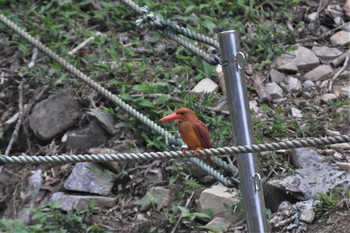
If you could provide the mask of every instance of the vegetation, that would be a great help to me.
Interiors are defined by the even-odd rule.
[[[136,28],[135,21],[140,17],[126,6],[118,2],[84,0],[86,1],[18,1],[0,0],[1,12],[53,50],[135,108],[155,121],[181,106],[192,108],[209,127],[213,143],[216,147],[231,145],[231,124],[227,115],[211,111],[206,107],[214,107],[227,99],[222,93],[198,95],[190,92],[195,83],[206,77],[216,78],[215,67],[209,65],[193,55],[188,51],[163,37],[161,33],[143,28]],[[157,15],[213,38],[219,32],[231,29],[239,31],[242,35],[242,48],[247,56],[248,63],[253,64],[254,70],[263,71],[272,63],[273,58],[281,53],[291,49],[297,38],[296,34],[290,31],[287,23],[291,23],[298,27],[299,33],[307,31],[307,24],[294,21],[292,8],[297,5],[307,4],[308,0],[260,0],[168,1],[148,1],[136,1],[141,6],[147,5]],[[291,117],[291,105],[283,106],[260,103],[264,117],[253,120],[257,143],[291,137],[318,136],[324,131],[323,117],[327,114],[340,129],[350,114],[338,114],[336,108],[349,106],[349,101],[338,98],[326,109],[306,104],[310,114],[299,121]],[[10,34],[10,40],[4,40],[0,50],[18,57],[22,63],[11,64],[12,68],[20,72],[28,80],[28,85],[34,89],[39,86],[47,85],[60,88],[64,85],[70,85],[80,89],[82,84],[46,56],[40,53],[40,61],[32,69],[26,66],[31,57],[33,46],[0,23],[0,33]],[[79,232],[105,232],[104,227],[86,222],[85,218],[93,210],[64,214],[56,210],[54,205],[50,205],[34,210],[33,220],[35,224],[26,226],[17,220],[0,220],[0,226],[7,232],[52,232],[54,228],[60,232],[73,232],[68,229],[75,229]],[[120,120],[116,127],[121,128],[136,129],[144,144],[135,146],[137,151],[164,150],[174,149],[165,143],[164,138],[151,131],[132,117],[127,116],[111,103],[101,97],[98,101],[105,110],[117,114]],[[183,184],[184,190],[178,194],[180,200],[194,190],[197,194],[205,187],[190,176],[187,168],[176,166],[168,166],[167,170],[171,173],[169,184]],[[167,216],[173,225],[181,215],[181,223],[190,228],[195,228],[195,220],[212,218],[211,212],[200,212],[176,203]],[[326,211],[335,206],[338,195],[324,195],[320,194],[320,211]],[[86,38],[95,36],[91,44],[73,56],[68,56],[68,51]],[[160,212],[159,199],[148,192],[147,196],[154,212]],[[266,166],[274,162],[284,167],[289,163],[279,154],[274,154]],[[177,131],[174,124],[165,127],[172,133]],[[256,95],[254,87],[248,83],[252,96]],[[233,212],[242,206],[226,207]],[[210,51],[208,46],[203,45],[203,49]],[[4,133],[0,131],[0,139]]]
[[[96,207],[94,202],[89,203],[89,209],[85,211],[72,212],[64,213],[56,209],[59,203],[51,203],[44,206],[40,208],[35,208],[31,209],[32,214],[31,220],[32,224],[26,225],[19,220],[0,219],[0,226],[1,232],[8,233],[16,232],[17,233],[46,233],[50,232],[55,233],[67,233],[65,232],[76,233],[84,232],[91,233],[98,233],[107,232],[105,228],[95,223],[88,223],[85,218],[90,215],[99,211],[101,211]]]

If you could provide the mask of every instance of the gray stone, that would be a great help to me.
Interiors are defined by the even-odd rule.
[[[307,80],[303,82],[303,86],[305,90],[309,90],[313,88],[314,86],[315,88],[315,83],[314,82],[310,80]]]
[[[100,109],[90,109],[88,113],[88,114],[96,119],[99,123],[109,134],[114,135],[114,134],[116,130],[115,126],[117,122],[116,121],[115,117],[110,113]]]
[[[260,110],[258,106],[258,102],[256,100],[253,100],[249,101],[249,106],[251,111],[255,113],[259,113]]]
[[[286,76],[282,73],[276,70],[277,69],[272,69],[270,72],[270,77],[271,81],[276,83],[278,84],[282,82],[286,79]]]
[[[312,50],[315,54],[318,57],[322,60],[329,60],[334,59],[339,56],[343,54],[344,53],[337,48],[325,46],[315,46],[311,48],[313,49]]]
[[[216,83],[209,78],[203,78],[192,90],[192,92],[199,93],[216,93],[218,91],[219,87]]]
[[[311,148],[300,148],[292,150],[295,152],[291,154],[292,164],[298,163],[298,167],[302,167],[295,170],[295,175],[287,177],[280,181],[280,185],[284,188],[286,192],[290,192],[296,198],[300,200],[306,200],[312,197],[318,193],[326,193],[330,190],[334,189],[336,186],[340,186],[349,187],[350,173],[345,173],[337,168],[330,162],[325,159],[324,156],[320,155],[317,151]]]
[[[144,211],[150,208],[152,204],[158,205],[157,206],[158,208],[162,207],[166,207],[170,206],[171,202],[173,199],[173,194],[170,189],[169,189],[165,187],[152,187],[149,191],[148,190],[149,194],[146,194],[142,199],[142,203],[143,203],[140,209],[142,211]],[[151,198],[149,197],[150,193],[153,199],[154,197],[154,203],[150,200]]]
[[[331,78],[334,74],[334,72],[331,66],[329,65],[321,65],[319,66],[318,66],[312,70],[306,73],[303,77],[305,80],[318,81],[323,81]]]
[[[103,145],[104,144],[108,141],[109,136],[105,130],[100,126],[95,119],[92,119],[89,123],[88,125],[81,129],[76,129],[69,131],[63,136],[61,141],[62,141],[65,146],[67,150],[72,151],[75,153],[84,153],[91,148]]]
[[[341,90],[341,95],[345,97],[350,98],[350,86],[345,86],[347,87],[342,87]]]
[[[230,226],[231,224],[232,223],[225,218],[220,217],[216,217],[207,224],[206,225],[207,228],[215,230],[213,231],[215,232],[226,232]]]
[[[350,163],[346,162],[337,162],[336,164],[340,169],[345,171],[350,172]]]
[[[344,142],[346,143],[338,143],[329,145],[329,147],[334,149],[341,150],[350,150],[350,143],[348,143]]]
[[[288,77],[285,81],[284,83],[286,83],[285,87],[287,92],[291,93],[296,94],[294,93],[299,93],[301,91],[302,87],[300,80],[297,79],[293,77]]]
[[[350,81],[350,71],[346,70],[344,71],[339,75],[337,79],[349,79]]]
[[[75,124],[78,119],[82,116],[82,109],[78,101],[74,97],[74,91],[70,89],[67,89],[47,99],[42,101],[35,105],[29,117],[29,125],[32,130],[36,136],[43,140],[50,140],[70,127]]]
[[[109,195],[113,186],[113,181],[116,176],[112,173],[106,169],[97,164],[90,162],[80,162],[75,165],[71,173],[65,183],[63,187],[67,190],[78,192],[82,192],[103,195]]]
[[[296,50],[279,56],[276,61],[276,66],[278,70],[286,71],[289,72],[293,72],[295,73],[299,71],[306,72],[312,69],[318,65],[319,64],[319,60],[315,54],[310,50],[304,47],[300,46],[298,46]]]
[[[58,204],[57,208],[64,211],[73,211],[71,210],[81,211],[89,209],[89,202],[94,201],[96,205],[96,207],[105,208],[112,208],[115,204],[117,200],[117,198],[113,198],[100,196],[93,196],[69,195],[62,192],[57,192],[52,195],[52,196],[50,200],[52,202],[58,202]]]
[[[331,40],[332,45],[339,46],[345,46],[350,45],[350,32],[344,31],[339,31],[330,37],[330,42]]]
[[[317,12],[313,12],[313,13],[307,15],[306,18],[307,20],[308,18],[309,22],[313,22],[317,20],[318,16],[318,13]]]
[[[331,93],[327,93],[321,96],[321,101],[324,103],[328,103],[333,100],[337,98],[337,96],[335,94]]]
[[[298,118],[302,118],[303,116],[302,112],[298,109],[294,107],[291,107],[291,112],[293,117]]]
[[[199,205],[201,210],[211,209],[216,217],[222,217],[227,219],[233,224],[237,222],[242,219],[243,215],[243,209],[237,209],[235,213],[231,213],[227,210],[225,206],[231,206],[237,205],[240,201],[240,193],[238,189],[231,188],[230,189],[222,185],[213,185],[212,187],[204,190],[201,194],[199,200]]]
[[[299,219],[304,222],[309,223],[313,222],[315,218],[315,212],[312,210],[306,210],[302,211],[300,216]]]
[[[268,83],[265,85],[265,89],[266,93],[270,95],[272,99],[276,99],[284,97],[283,96],[283,91],[281,87],[277,84],[273,82],[272,83]]]

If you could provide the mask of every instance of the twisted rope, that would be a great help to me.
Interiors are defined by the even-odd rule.
[[[172,142],[177,142],[177,139],[171,134],[161,127],[128,104],[96,82],[70,64],[64,59],[55,53],[50,49],[27,33],[5,17],[4,15],[0,14],[0,21],[13,30],[44,53],[52,59],[58,63],[68,71],[84,82],[88,85],[119,106],[124,110],[135,117],[140,121],[155,131],[159,134],[165,137]]]
[[[72,162],[78,162],[91,161],[95,162],[114,161],[142,160],[157,159],[167,159],[183,157],[181,151],[165,151],[163,152],[128,153],[108,154],[100,154],[96,155],[92,154],[76,155],[68,155],[42,156],[30,156],[26,155],[18,156],[10,156],[0,155],[0,162],[7,163],[50,163],[55,162],[59,163]],[[310,138],[298,140],[284,141],[274,143],[258,144],[254,145],[238,146],[215,148],[206,149],[198,151],[197,156],[219,156],[225,154],[231,154],[229,155],[240,154],[268,151],[273,151],[283,149],[287,149],[313,146],[315,147],[338,143],[350,142],[350,135],[342,135],[338,136],[334,136],[322,138]],[[185,156],[194,159],[193,152],[195,151],[186,151]]]
[[[220,63],[219,57],[211,55],[205,52],[200,48],[184,40],[176,35],[179,34],[186,36],[186,37],[200,42],[205,43],[219,50],[219,43],[215,40],[203,34],[198,33],[191,30],[187,28],[180,26],[177,24],[168,20],[165,20],[158,17],[146,7],[141,7],[131,0],[119,0],[123,3],[144,17],[136,21],[137,25],[147,24],[151,26],[156,28],[161,31],[167,36],[186,48],[199,57],[208,63],[212,65],[216,65]]]
[[[0,14],[0,21],[17,33],[63,67],[65,69],[70,72],[91,87],[119,106],[127,112],[137,118],[141,122],[152,129],[159,134],[165,137],[166,141],[178,145],[183,145],[182,141],[171,134],[128,104],[93,80],[70,64],[64,59],[55,53],[50,49],[23,30],[4,16],[5,15]],[[53,160],[45,160],[50,157],[35,157],[29,156],[23,157],[10,157],[6,161],[19,163],[28,162],[32,163],[47,162],[58,162],[62,161],[69,162],[73,162],[84,161],[84,157],[78,156],[78,157],[72,156],[75,158],[70,159],[65,156],[63,157],[53,157]],[[229,186],[233,181],[228,178],[224,179],[222,175],[196,158],[192,158],[191,161],[198,165],[216,178],[224,184]],[[222,167],[226,170],[230,169],[230,165],[219,159],[214,160]],[[86,161],[92,161],[96,159],[96,157],[88,157]],[[0,161],[5,157],[0,155]],[[12,159],[17,158],[19,159],[12,160]],[[138,8],[134,6],[136,10]],[[238,181],[234,182],[238,184]]]

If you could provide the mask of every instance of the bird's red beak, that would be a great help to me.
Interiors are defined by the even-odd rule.
[[[160,119],[160,122],[172,121],[181,119],[182,116],[179,114],[173,113]]]

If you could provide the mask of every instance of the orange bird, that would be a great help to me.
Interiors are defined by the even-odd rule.
[[[210,138],[209,132],[206,126],[203,122],[199,120],[195,113],[191,109],[185,108],[179,108],[176,112],[162,118],[159,120],[162,122],[178,120],[178,129],[181,136],[183,140],[188,147],[182,151],[183,155],[188,149],[195,150],[193,155],[197,155],[199,149],[200,150],[206,148],[211,148],[212,144]],[[206,160],[211,166],[215,167],[215,164],[211,157],[207,156]]]

